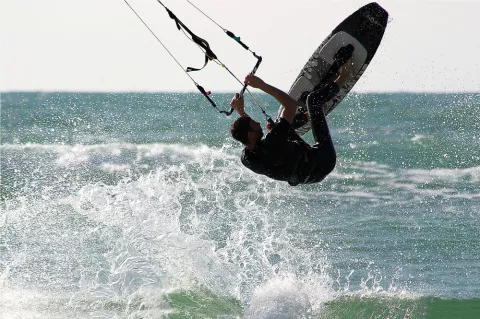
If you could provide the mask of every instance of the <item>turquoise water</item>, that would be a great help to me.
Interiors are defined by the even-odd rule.
[[[404,318],[480,318],[480,94],[350,94],[328,118],[338,157],[337,168],[322,184],[294,187],[259,176],[240,166],[240,145],[229,137],[228,126],[233,120],[215,112],[199,94],[1,93],[0,292],[0,318]],[[271,115],[276,115],[277,103],[266,95],[257,96]],[[263,120],[256,107],[247,102],[250,112]],[[216,95],[225,106],[232,94]]]

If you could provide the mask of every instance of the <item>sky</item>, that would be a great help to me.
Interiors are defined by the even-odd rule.
[[[194,85],[175,62],[129,9],[123,0],[0,0],[0,92],[19,91],[196,91]],[[390,21],[382,43],[369,67],[354,88],[355,92],[480,92],[480,8],[480,1],[378,0],[390,14]],[[324,38],[344,19],[369,1],[347,0],[191,0],[219,24],[241,36],[242,40],[264,59],[257,74],[267,82],[285,90],[289,88],[305,63]],[[228,37],[214,24],[198,12],[184,0],[162,0],[191,30],[207,40],[219,58],[241,81],[253,67],[256,61],[253,56]],[[184,67],[203,65],[203,53],[178,30],[163,8],[154,0],[126,0],[135,8]],[[205,70],[191,75],[208,90],[213,92],[238,91],[241,85],[219,66],[212,63]]]

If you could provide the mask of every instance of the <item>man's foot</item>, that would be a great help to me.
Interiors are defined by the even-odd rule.
[[[338,66],[339,67],[346,63],[352,56],[353,55],[354,47],[351,43],[347,45],[342,47],[336,52],[334,56],[334,60],[335,62]]]
[[[300,127],[308,121],[307,102],[307,98],[310,93],[321,90],[325,93],[328,92],[324,98],[324,113],[326,114],[330,107],[327,102],[334,97],[339,88],[345,85],[353,76],[354,69],[353,64],[351,61],[353,55],[354,47],[351,43],[338,49],[334,56],[334,63],[329,70],[323,81],[322,81],[310,91],[303,92],[298,100],[299,108],[294,120],[293,127]]]
[[[353,55],[354,47],[351,43],[347,45],[342,47],[338,49],[334,56],[334,63],[333,63],[321,82],[312,89],[314,91],[324,87],[329,84],[336,82],[340,75],[341,77],[342,66],[346,64],[346,62],[350,60]]]
[[[337,78],[334,82],[340,87],[342,87],[346,85],[348,81],[349,81],[354,77],[355,73],[355,68],[352,60],[351,58],[345,62],[341,67],[340,70],[339,75]]]

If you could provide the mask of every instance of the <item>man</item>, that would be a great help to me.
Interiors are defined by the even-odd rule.
[[[297,109],[297,102],[286,93],[266,83],[262,79],[250,74],[245,77],[245,84],[259,89],[275,98],[284,108],[275,124],[262,140],[263,132],[259,123],[249,117],[245,111],[243,98],[236,93],[230,104],[241,116],[230,126],[231,136],[245,145],[241,158],[242,164],[256,173],[264,175],[276,180],[285,181],[292,185],[317,183],[321,181],[334,169],[336,162],[336,155],[324,113],[324,104],[331,99],[352,75],[352,68],[348,62],[343,61],[340,74],[336,80],[325,86],[316,89],[303,98],[310,116],[315,144],[311,147],[293,132],[292,125]]]

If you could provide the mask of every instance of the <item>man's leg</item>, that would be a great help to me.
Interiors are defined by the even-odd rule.
[[[318,182],[325,178],[334,168],[336,163],[336,154],[327,123],[324,113],[323,107],[326,102],[338,93],[339,89],[338,85],[334,83],[312,92],[308,95],[306,103],[310,115],[313,137],[314,135],[315,143],[310,151],[311,159],[316,162],[313,166],[308,181],[308,183]]]
[[[330,134],[324,112],[324,104],[335,96],[339,92],[339,87],[336,83],[332,83],[332,84],[325,87],[312,92],[308,95],[307,100],[307,106],[311,121],[313,135],[316,143],[320,148],[324,144],[329,144],[331,140]]]

